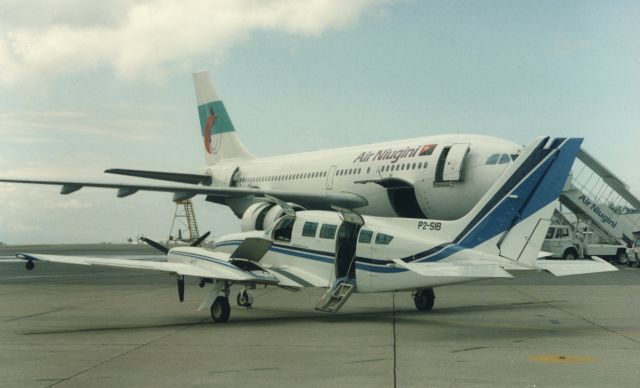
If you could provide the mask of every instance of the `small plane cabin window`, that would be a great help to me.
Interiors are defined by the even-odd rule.
[[[287,242],[291,241],[292,230],[295,218],[285,217],[279,223],[274,229],[273,236],[274,240]]]
[[[365,229],[361,229],[358,241],[360,243],[367,244],[371,243],[373,234],[373,232]]]
[[[382,233],[377,233],[376,235],[375,242],[376,244],[387,245],[393,240],[393,236]]]
[[[500,154],[493,154],[489,156],[485,164],[489,165],[493,165],[497,164]]]
[[[509,162],[510,160],[510,159],[509,155],[505,154],[502,154],[499,160],[498,164],[505,164]]]
[[[337,228],[337,225],[327,224],[323,224],[320,230],[319,236],[320,238],[329,239],[334,239],[335,237],[336,232]]]
[[[316,222],[306,222],[303,226],[302,232],[302,236],[307,237],[314,237],[316,236],[316,232],[319,224]]]

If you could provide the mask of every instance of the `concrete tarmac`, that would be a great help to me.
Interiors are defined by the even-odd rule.
[[[174,277],[141,271],[82,267],[38,262],[35,270],[27,272],[22,263],[0,263],[0,386],[31,387],[189,386],[436,387],[635,387],[640,385],[640,269],[620,268],[621,272],[560,278],[543,273],[527,273],[514,280],[485,281],[436,289],[437,303],[432,313],[417,312],[408,293],[353,295],[341,312],[332,315],[312,310],[323,291],[311,290],[295,293],[273,288],[256,290],[254,307],[249,309],[232,306],[231,320],[224,324],[211,323],[208,310],[196,312],[205,291],[192,279],[187,285],[185,302],[179,304]]]

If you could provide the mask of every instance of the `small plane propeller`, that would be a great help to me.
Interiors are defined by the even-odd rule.
[[[169,251],[169,248],[157,242],[147,238],[141,236],[141,240],[156,249],[162,252],[166,255]],[[177,274],[177,280],[178,294],[180,302],[184,302],[184,287],[185,285],[184,276],[180,274]],[[192,247],[198,247],[212,232],[208,231],[189,245]]]

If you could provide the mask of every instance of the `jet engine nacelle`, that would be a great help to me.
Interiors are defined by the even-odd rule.
[[[269,202],[257,202],[248,207],[243,214],[241,221],[241,231],[244,232],[256,230],[264,230],[266,229],[285,214],[284,210],[279,205]],[[296,211],[305,210],[302,206],[291,203],[287,204]]]

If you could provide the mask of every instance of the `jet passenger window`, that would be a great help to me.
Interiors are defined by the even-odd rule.
[[[327,224],[323,224],[321,228],[319,236],[320,238],[329,239],[334,239],[336,233],[337,225]]]
[[[302,232],[302,236],[309,237],[315,237],[318,226],[318,223],[314,222],[306,222],[303,226]]]
[[[274,240],[279,241],[283,241],[287,242],[291,241],[291,238],[294,221],[294,218],[284,217],[274,229],[273,236]]]
[[[387,245],[392,241],[393,237],[393,236],[382,233],[378,233],[376,236],[375,241],[376,244]]]
[[[361,229],[358,241],[360,243],[368,244],[371,243],[373,234],[373,232],[365,229]]]

